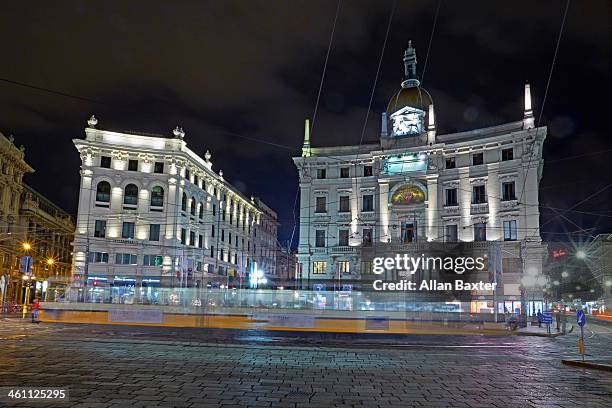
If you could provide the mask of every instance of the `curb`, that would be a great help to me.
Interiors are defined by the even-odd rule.
[[[587,361],[573,360],[561,360],[561,364],[584,368],[588,368],[600,370],[608,371],[612,372],[612,365],[607,364],[597,363]]]

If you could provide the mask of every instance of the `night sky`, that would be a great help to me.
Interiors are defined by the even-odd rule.
[[[214,170],[223,169],[225,178],[244,192],[259,196],[279,213],[281,240],[287,240],[293,227],[292,209],[299,181],[291,157],[300,153],[304,119],[312,116],[337,3],[333,1],[144,1],[25,1],[4,3],[0,19],[0,131],[26,147],[26,160],[37,170],[24,181],[74,215],[78,198],[80,158],[70,139],[83,137],[87,119],[93,113],[99,118],[99,128],[117,131],[131,130],[168,135],[177,124],[185,128],[187,145],[201,155],[210,148]],[[423,85],[433,97],[439,134],[522,120],[523,84],[531,82],[534,112],[539,115],[564,9],[565,1],[510,2],[441,1]],[[545,164],[540,199],[542,205],[565,210],[612,182],[610,123],[610,2],[574,1],[570,6],[541,122],[550,128],[544,150]],[[341,5],[318,112],[311,139],[314,146],[358,144],[393,1],[344,1]],[[417,50],[418,72],[421,77],[438,2],[397,1],[364,141],[377,140],[381,113],[401,82],[403,51],[411,39]],[[579,230],[572,222],[591,233],[612,232],[611,188],[565,214],[543,226],[544,238],[565,238],[560,232]],[[541,208],[543,223],[555,216],[551,209]],[[6,80],[59,92],[53,93],[11,83]],[[588,235],[572,234],[573,239],[586,239]]]

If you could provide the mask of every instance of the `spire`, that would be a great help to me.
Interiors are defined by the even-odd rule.
[[[526,83],[524,93],[524,113],[523,126],[526,130],[534,127],[534,117],[532,109],[530,87],[529,83]]]
[[[428,114],[428,126],[427,130],[428,138],[428,144],[431,145],[435,143],[436,128],[435,126],[434,107],[433,103],[429,105]]]
[[[310,128],[309,119],[305,119],[304,136],[304,140],[302,150],[302,157],[309,157],[311,156],[310,145]]]
[[[416,51],[412,46],[412,42],[409,41],[408,47],[405,51],[403,60],[404,64],[404,80],[401,84],[403,88],[408,88],[412,87],[419,86],[420,83],[417,78],[416,67],[417,64]]]

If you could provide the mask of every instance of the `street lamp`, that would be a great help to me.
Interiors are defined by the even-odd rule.
[[[28,251],[32,249],[32,245],[28,242],[27,241],[22,243],[22,249],[26,251]]]
[[[586,252],[583,250],[581,249],[576,252],[576,256],[577,258],[582,260],[586,258]]]

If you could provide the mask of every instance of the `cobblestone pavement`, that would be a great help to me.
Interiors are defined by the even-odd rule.
[[[11,405],[26,407],[64,406],[89,407],[341,407],[422,407],[608,407],[612,406],[612,375],[608,372],[567,367],[560,364],[560,358],[575,356],[577,333],[552,339],[536,337],[423,336],[413,336],[390,344],[374,343],[365,336],[343,336],[330,347],[312,345],[318,335],[310,334],[304,342],[295,334],[261,332],[201,331],[160,328],[77,325],[32,325],[0,319],[0,386],[64,387],[69,390],[70,403],[21,402]],[[588,351],[601,360],[611,359],[612,334],[608,328],[586,332]]]

